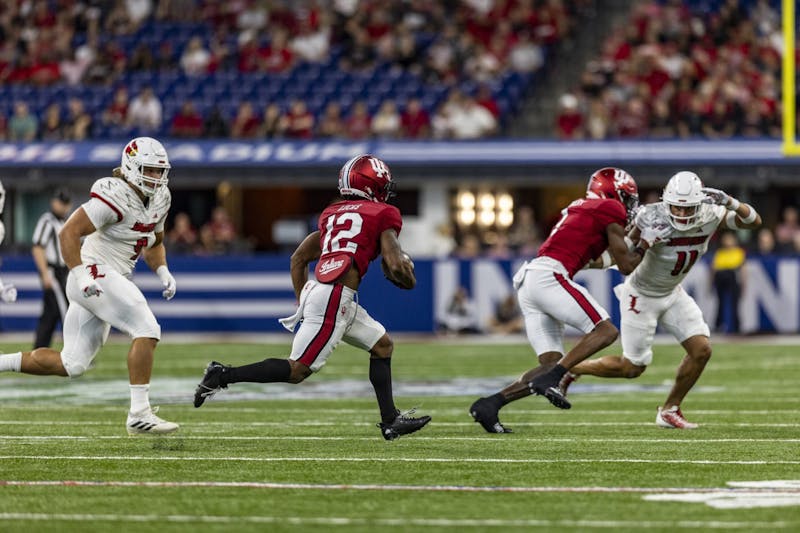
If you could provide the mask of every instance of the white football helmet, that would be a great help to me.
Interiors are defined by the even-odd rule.
[[[670,223],[677,230],[684,231],[692,228],[699,219],[700,210],[705,196],[702,191],[703,185],[700,179],[695,173],[688,171],[680,171],[671,177],[663,192],[662,201],[666,204],[669,214]],[[688,208],[680,217],[673,212],[672,206]]]
[[[161,143],[155,139],[148,137],[139,137],[128,142],[122,152],[121,163],[121,171],[126,180],[133,185],[146,196],[153,196],[158,188],[168,184],[168,173],[171,166],[165,149]],[[144,174],[145,167],[162,169],[160,177],[151,177]]]

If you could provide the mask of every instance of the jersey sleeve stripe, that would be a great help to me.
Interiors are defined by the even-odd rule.
[[[115,205],[105,198],[96,193],[92,192],[90,196],[99,200],[103,202],[107,205],[114,211],[117,216],[117,222],[120,222],[123,218],[121,211]]]
[[[577,289],[574,285],[561,274],[555,273],[554,275],[556,279],[567,292],[578,304],[581,308],[592,321],[595,324],[599,323],[602,319],[601,315],[584,295],[581,291]]]

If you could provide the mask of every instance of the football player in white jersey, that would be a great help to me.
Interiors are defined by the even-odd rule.
[[[164,287],[163,296],[169,301],[176,293],[176,281],[167,268],[165,248],[163,244],[164,223],[171,203],[171,194],[167,187],[170,165],[166,151],[160,142],[147,136],[130,140],[123,150],[120,169],[115,169],[114,176],[97,180],[91,188],[90,199],[73,213],[59,233],[62,255],[70,271],[67,283],[67,294],[70,302],[63,326],[64,347],[61,352],[46,348],[0,356],[0,371],[14,371],[38,375],[80,376],[90,367],[98,351],[106,341],[111,326],[129,335],[133,339],[128,355],[131,403],[126,425],[128,434],[164,434],[176,431],[180,426],[157,417],[149,402],[149,385],[155,349],[161,335],[160,328],[141,291],[130,279],[140,254],[159,277]]]
[[[9,283],[5,283],[0,279],[0,300],[6,303],[12,303],[16,301],[17,297],[17,290],[13,284]],[[5,189],[0,181],[0,215],[3,211],[5,202]],[[0,219],[0,244],[4,239],[6,231],[3,223]]]
[[[620,303],[622,356],[606,356],[578,364],[561,380],[562,393],[580,375],[633,378],[640,376],[652,360],[653,338],[658,325],[673,335],[687,352],[678,368],[675,382],[664,404],[657,409],[656,425],[666,428],[695,429],[698,425],[685,420],[680,408],[681,402],[700,376],[712,353],[709,337],[710,331],[696,302],[683,289],[680,284],[694,264],[708,250],[708,242],[717,229],[755,229],[761,225],[761,218],[753,207],[736,199],[717,189],[705,188],[697,175],[687,170],[673,175],[664,189],[661,202],[645,205],[638,212],[630,237],[635,241],[644,228],[670,228],[669,232],[652,245],[638,268],[614,289]]]

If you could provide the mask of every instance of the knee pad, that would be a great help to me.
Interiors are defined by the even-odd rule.
[[[75,378],[79,377],[84,374],[87,369],[87,366],[81,362],[73,361],[66,359],[62,356],[62,364],[67,373],[70,378]]]

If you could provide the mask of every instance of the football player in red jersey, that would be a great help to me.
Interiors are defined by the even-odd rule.
[[[632,221],[638,206],[638,188],[633,178],[624,170],[608,167],[596,171],[590,177],[585,198],[576,200],[563,210],[561,218],[539,250],[538,257],[524,264],[514,276],[513,281],[524,318],[528,339],[538,356],[540,365],[524,373],[518,380],[494,395],[479,399],[470,406],[470,414],[489,433],[503,433],[511,431],[499,422],[498,411],[508,403],[533,394],[543,395],[555,406],[565,409],[572,407],[558,388],[559,381],[568,369],[615,341],[619,332],[605,311],[585,288],[573,281],[574,274],[591,262],[609,264],[614,260],[623,274],[630,274],[641,261],[648,247],[659,238],[660,228],[650,228],[632,250],[625,239],[625,229]],[[565,323],[586,333],[573,348],[564,355],[563,334]]]
[[[382,419],[378,425],[384,438],[390,440],[419,430],[431,420],[429,416],[413,417],[396,409],[393,398],[390,362],[393,350],[393,342],[382,325],[371,317],[357,301],[357,289],[370,264],[380,253],[385,274],[394,284],[404,289],[412,289],[416,283],[413,261],[403,252],[398,240],[402,219],[399,210],[386,202],[393,194],[395,183],[385,162],[373,155],[359,155],[346,162],[340,171],[338,187],[341,199],[328,206],[319,217],[318,230],[308,235],[293,253],[291,260],[291,277],[298,300],[298,309],[293,316],[280,320],[291,332],[299,324],[288,359],[269,358],[249,365],[234,367],[211,362],[195,392],[194,405],[199,408],[205,400],[232,383],[243,382],[278,382],[299,383],[322,367],[340,340],[370,352],[369,377],[375,391]],[[317,260],[314,280],[308,280],[308,265]]]

